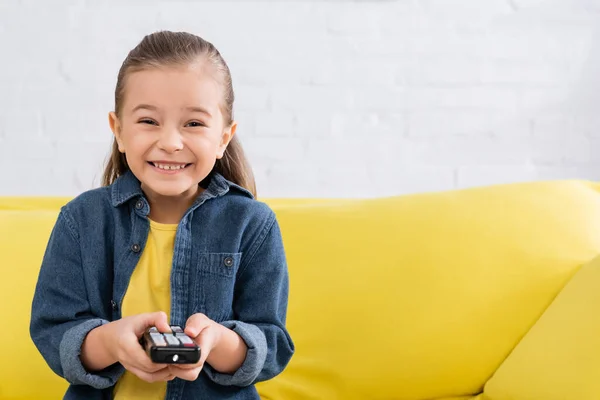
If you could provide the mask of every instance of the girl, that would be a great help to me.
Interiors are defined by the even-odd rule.
[[[65,399],[259,399],[254,383],[274,377],[285,368],[295,349],[285,326],[288,292],[288,273],[281,235],[275,215],[266,205],[255,200],[255,183],[238,140],[232,112],[234,96],[229,68],[213,44],[188,33],[159,32],[146,36],[128,55],[119,71],[115,94],[115,110],[109,114],[110,127],[114,134],[112,154],[106,168],[102,187],[81,194],[61,209],[45,252],[33,300],[30,330],[32,339],[52,370],[70,383]],[[170,325],[181,325],[201,349],[201,359],[196,365],[152,364],[138,340],[153,325],[163,332],[170,331]]]

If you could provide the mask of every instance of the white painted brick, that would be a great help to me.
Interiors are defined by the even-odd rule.
[[[591,162],[591,154],[592,150],[589,138],[582,136],[570,134],[558,137],[536,137],[532,138],[531,155],[532,160],[537,164],[556,164],[560,163],[571,164],[583,164]]]
[[[360,138],[333,138],[329,139],[319,138],[314,138],[309,141],[306,159],[325,164],[325,160],[336,168],[341,165],[367,165],[371,162],[375,162],[379,158],[380,154],[377,147],[378,142],[372,138],[364,137]]]
[[[420,137],[429,137],[433,138],[438,137],[463,136],[484,136],[493,134],[493,127],[488,114],[475,111],[471,112],[460,111],[456,112],[444,111],[434,111],[432,112],[415,112],[410,114],[408,125],[409,136]]]
[[[313,162],[321,163],[329,168],[332,165],[361,165],[367,167],[375,165],[390,171],[399,166],[419,165],[429,144],[403,137],[393,137],[374,134],[355,137],[315,138],[308,141],[307,159]]]
[[[484,35],[465,35],[455,31],[449,30],[439,30],[437,31],[421,31],[419,35],[410,38],[405,47],[405,51],[419,56],[424,55],[432,55],[448,57],[473,57],[482,52],[484,48],[490,44]]]
[[[273,32],[277,32],[285,38],[302,32],[306,36],[314,35],[319,37],[326,32],[326,22],[323,17],[318,15],[314,5],[309,2],[297,2],[249,1],[245,2],[231,1],[162,1],[152,0],[152,10],[159,10],[157,21],[168,29],[172,29],[196,31],[202,29],[225,40],[237,40],[247,44],[252,43],[255,38],[262,40],[254,43],[254,47],[258,49],[262,41],[273,37]],[[235,27],[235,34],[229,29],[223,27]],[[190,19],[191,14],[194,18]]]
[[[318,67],[309,72],[308,83],[317,85],[338,86],[352,85],[354,87],[359,87],[363,86],[374,87],[388,85],[394,85],[396,81],[398,67],[397,62],[389,62],[381,61],[376,63],[371,60],[360,60],[350,63],[340,63],[335,60],[330,60],[325,62],[321,62]]]
[[[306,156],[306,143],[304,139],[300,138],[270,137],[253,137],[244,139],[243,144],[245,150],[248,154],[250,159],[258,159],[268,161],[287,161],[291,162],[304,160]]]
[[[233,117],[237,124],[236,135],[241,138],[252,137],[257,136],[256,129],[256,122],[255,117],[257,112],[237,111],[237,105],[234,105],[234,110]]]
[[[570,22],[564,23],[548,22],[543,14],[535,13],[524,14],[517,14],[510,18],[503,18],[495,20],[489,27],[487,35],[488,46],[482,49],[482,53],[492,59],[500,59],[529,62],[536,61],[580,62],[586,60],[585,49],[589,49],[593,36],[593,19],[585,23]]]
[[[578,74],[572,74],[568,63],[560,59],[552,62],[544,61],[525,62],[527,61],[500,60],[488,61],[482,66],[481,75],[481,79],[483,83],[501,84],[516,84],[532,86],[556,86],[568,84],[573,82],[578,78]]]
[[[591,166],[596,169],[600,169],[600,138],[596,137],[592,138],[590,138],[590,150]]]
[[[230,67],[234,82],[234,87],[239,85],[244,86],[260,87],[282,85],[289,86],[307,84],[311,82],[313,76],[319,73],[322,67],[321,63],[316,60],[304,60],[278,59],[276,58],[272,60],[246,61],[241,68],[235,68],[236,64],[232,64]]]
[[[256,113],[255,118],[255,125],[256,135],[261,137],[280,136],[293,136],[295,121],[295,115],[290,112],[285,112],[270,113]]]
[[[328,57],[338,58],[342,58],[352,57],[352,59],[374,59],[376,63],[380,59],[389,59],[400,60],[408,54],[411,44],[399,35],[382,37],[383,33],[379,32],[375,32],[369,37],[363,35],[343,37],[333,37],[323,42],[322,46],[326,44],[324,48]]]
[[[596,113],[588,113],[581,115],[575,115],[573,119],[573,129],[572,129],[575,134],[579,134],[584,135],[595,138],[600,138],[600,115],[597,111]]]
[[[100,185],[105,163],[110,155],[112,142],[111,136],[101,140],[91,140],[79,144],[77,151],[73,151],[70,141],[65,140],[61,140],[56,143],[55,157],[59,159],[69,160],[69,163],[63,163],[53,166],[53,173],[57,176],[70,181],[76,192],[87,190]]]
[[[532,135],[532,124],[531,117],[517,112],[509,112],[505,113],[501,112],[494,112],[489,115],[489,123],[491,127],[492,136],[503,138],[512,137],[524,140]]]
[[[453,167],[445,167],[414,165],[408,165],[394,164],[388,167],[377,164],[369,166],[369,177],[370,189],[364,197],[390,196],[401,195],[425,192],[432,192],[450,190],[456,188],[455,183],[455,172]]]
[[[420,164],[431,165],[455,166],[492,165],[519,165],[527,161],[531,155],[529,143],[519,138],[469,137],[447,137],[434,140],[420,139],[414,139],[414,160]]]
[[[389,86],[390,87],[373,88],[375,87],[363,88],[354,88],[352,92],[345,95],[351,108],[361,111],[372,111],[383,110],[387,112],[391,111],[400,112],[412,106],[410,102],[409,93],[405,88]]]
[[[537,172],[536,179],[541,180],[569,180],[573,179],[578,180],[582,179],[585,180],[600,181],[600,168],[596,165],[586,165],[584,166],[537,166]]]
[[[62,109],[58,110],[52,114],[44,113],[40,122],[43,135],[58,140],[64,140],[69,139],[77,143],[97,142],[99,140],[107,140],[112,139],[113,135],[109,125],[108,113],[113,108],[88,107],[77,113],[74,113],[67,109]],[[66,145],[69,145],[67,141]]]
[[[426,32],[431,32],[435,30],[445,30],[460,33],[473,33],[482,34],[494,19],[506,15],[510,10],[509,4],[503,0],[496,0],[481,2],[474,2],[469,0],[457,1],[434,1],[420,0],[418,1],[407,1],[393,2],[394,11],[387,12],[382,19],[382,23],[386,31],[399,32],[409,32],[419,36]]]
[[[456,17],[461,16],[464,18],[483,17],[490,15],[495,15],[507,13],[511,10],[509,3],[504,0],[489,0],[485,2],[474,2],[470,0],[419,0],[419,7],[432,13],[438,13],[442,14],[449,13]]]
[[[285,161],[270,165],[261,176],[261,181],[257,176],[257,188],[260,196],[267,197],[306,197],[308,193],[321,190],[322,187],[319,181],[319,174],[318,165],[304,162]],[[337,185],[332,186],[337,187]]]
[[[469,86],[465,87],[428,87],[412,89],[405,94],[405,100],[411,110],[426,109],[469,110],[506,111],[517,110],[519,102],[519,92],[513,88],[493,87]]]
[[[518,104],[518,109],[522,112],[531,115],[535,115],[554,114],[558,112],[573,112],[576,107],[575,101],[569,100],[570,90],[568,86],[563,86],[552,88],[543,88],[529,87],[525,86],[522,90]]]
[[[508,165],[488,166],[484,165],[459,167],[457,173],[457,188],[466,188],[486,185],[505,184],[509,183],[533,181],[538,179],[536,169],[532,164],[512,165]]]
[[[33,170],[36,165],[41,166],[43,165],[45,170],[51,167],[50,161],[56,160],[56,140],[45,137],[36,137],[30,138],[24,135],[21,137],[10,137],[4,139],[0,148],[0,161],[2,164],[3,171],[10,170],[20,171],[21,170]],[[1,177],[14,174],[0,174]],[[37,164],[27,165],[32,161]]]
[[[335,34],[345,35],[349,33],[370,34],[378,29],[380,25],[382,16],[393,7],[388,4],[379,2],[371,3],[362,3],[342,2],[337,4],[330,3],[321,8],[325,17],[327,30],[329,32]]]
[[[318,172],[317,178],[318,186],[322,189],[324,197],[342,197],[344,198],[367,197],[370,192],[370,182],[371,176],[365,166],[354,162],[335,164],[335,168],[321,168]],[[335,185],[330,184],[334,181]]]
[[[307,138],[307,140],[312,140],[312,138],[327,138],[332,136],[335,134],[332,130],[332,119],[335,112],[333,111],[326,111],[320,112],[309,109],[294,111],[294,126],[293,128],[294,136]]]
[[[345,88],[334,88],[311,86],[294,86],[290,87],[274,87],[271,91],[271,100],[273,111],[305,111],[310,110],[316,112],[350,109],[353,105],[354,101],[354,95],[352,90]]]
[[[573,116],[557,114],[551,115],[539,115],[532,118],[532,132],[534,136],[541,138],[559,138],[570,139],[575,134],[574,129],[574,121]]]
[[[383,137],[400,137],[406,135],[408,128],[406,117],[402,114],[393,112],[389,113],[385,112],[377,113],[338,113],[333,114],[331,122],[331,135],[337,137],[364,137],[368,138]]]
[[[270,109],[270,97],[269,90],[263,87],[243,86],[234,86],[235,96],[236,96],[235,105],[236,109],[242,111],[262,111]]]
[[[16,141],[33,141],[43,137],[45,133],[44,130],[43,115],[39,109],[29,110],[8,105],[5,109],[0,108],[0,134],[4,139]]]
[[[318,34],[300,28],[295,32],[288,35],[270,35],[264,38],[253,36],[236,38],[236,43],[230,43],[226,40],[222,40],[223,48],[227,50],[225,56],[235,51],[234,56],[227,59],[243,62],[253,61],[284,60],[305,60],[309,57],[315,60],[324,60],[333,59],[349,61],[353,61],[368,57],[378,56],[387,57],[395,55],[404,54],[405,46],[404,42],[381,41],[377,33],[370,36],[338,36],[322,33]],[[248,29],[253,29],[254,25],[248,25]],[[214,41],[217,46],[222,43]],[[285,58],[281,59],[282,54],[285,54]]]
[[[51,193],[56,195],[57,189],[66,189],[61,182],[55,187],[51,184],[57,179],[52,168],[56,160],[55,153],[55,145],[49,139],[35,138],[31,140],[24,138],[12,138],[14,139],[3,140],[0,147],[0,170],[5,171],[11,171],[11,173],[0,173],[0,196],[15,194],[14,188],[21,189],[17,192],[25,195]]]
[[[454,87],[461,85],[478,84],[483,81],[484,66],[484,62],[482,58],[475,56],[467,56],[455,57],[451,55],[447,56],[421,56],[415,63],[413,67],[412,76],[407,81],[412,85],[426,85],[437,86],[446,85]]]

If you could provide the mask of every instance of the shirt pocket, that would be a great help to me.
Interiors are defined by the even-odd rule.
[[[242,253],[200,253],[195,276],[195,308],[194,313],[199,312],[204,314],[216,322],[221,322],[230,319],[233,313],[232,309],[236,275],[239,268]]]

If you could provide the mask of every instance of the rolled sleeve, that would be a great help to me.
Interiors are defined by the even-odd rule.
[[[206,373],[211,380],[218,384],[226,386],[234,385],[235,386],[248,386],[254,382],[262,370],[266,360],[267,354],[267,342],[264,333],[256,326],[239,321],[225,321],[220,324],[232,330],[238,334],[246,344],[247,348],[246,358],[240,368],[233,374],[227,374],[219,373],[206,363],[204,368]]]
[[[109,322],[109,321],[101,319],[90,319],[74,326],[65,332],[59,346],[59,352],[61,364],[65,379],[72,384],[88,385],[97,389],[102,389],[110,387],[114,385],[124,371],[124,368],[118,363],[112,365],[101,371],[91,373],[84,368],[80,358],[81,350],[83,342],[88,333],[93,329]]]

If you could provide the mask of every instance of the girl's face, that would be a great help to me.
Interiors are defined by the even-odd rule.
[[[189,66],[154,68],[131,73],[126,77],[124,100],[119,119],[113,111],[109,116],[110,126],[116,138],[120,151],[125,154],[130,169],[141,182],[143,190],[150,196],[195,197],[199,189],[198,184],[210,173],[217,159],[222,157],[226,147],[235,133],[236,124],[225,126],[220,107],[223,96],[219,81],[198,63]]]

